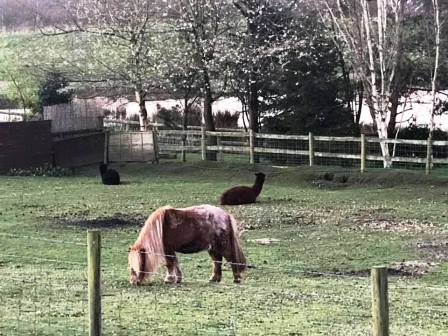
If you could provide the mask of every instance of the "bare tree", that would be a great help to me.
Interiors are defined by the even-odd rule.
[[[386,141],[388,137],[388,124],[392,116],[390,106],[392,98],[397,89],[396,82],[397,72],[402,60],[402,25],[404,14],[404,0],[325,0],[327,10],[343,43],[349,60],[352,64],[357,76],[363,85],[367,104],[380,140],[384,167],[391,167],[392,162],[389,147]]]
[[[171,11],[174,24],[179,33],[183,38],[192,57],[192,62],[197,71],[199,84],[203,99],[203,117],[206,130],[211,131],[215,131],[215,125],[212,113],[212,103],[221,92],[217,88],[216,81],[225,82],[222,77],[224,72],[223,67],[225,57],[228,55],[224,49],[226,34],[232,30],[232,16],[229,11],[233,8],[231,4],[228,0],[174,0],[171,7]],[[207,154],[209,160],[216,160],[216,153],[212,152]],[[213,136],[209,141],[210,146],[216,144],[216,140]]]
[[[89,36],[89,40],[93,45],[89,54],[89,61],[96,65],[76,64],[77,68],[82,72],[91,73],[92,67],[101,68],[101,81],[112,82],[114,86],[121,86],[130,87],[135,93],[135,97],[140,107],[140,125],[142,130],[146,127],[147,113],[145,106],[145,101],[149,92],[153,88],[158,56],[154,46],[158,43],[155,31],[155,23],[161,10],[159,0],[130,0],[126,1],[116,0],[103,1],[99,0],[75,0],[70,1],[67,8],[71,22],[63,26],[56,26],[57,30],[51,35],[79,33]]]

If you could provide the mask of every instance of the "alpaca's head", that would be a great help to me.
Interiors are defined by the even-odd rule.
[[[265,174],[260,172],[259,172],[255,174],[257,180],[262,181],[266,180],[265,179]]]
[[[102,176],[107,170],[107,164],[102,163],[99,165],[99,169]]]

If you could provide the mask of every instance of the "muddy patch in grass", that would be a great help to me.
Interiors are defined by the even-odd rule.
[[[395,262],[391,264],[387,267],[388,274],[392,276],[415,277],[423,276],[432,270],[438,264],[433,262],[419,261],[404,261],[400,262]],[[329,277],[333,276],[352,277],[369,277],[371,273],[371,269],[365,269],[363,270],[341,271],[336,270],[323,272],[315,271],[311,271],[305,272],[305,275],[312,277]]]
[[[371,231],[376,231],[400,233],[406,233],[413,234],[417,233],[432,234],[437,234],[442,232],[442,230],[429,221],[422,221],[415,219],[398,218],[386,209],[361,209],[354,213],[352,215],[354,225],[353,226],[354,230],[358,230],[362,231],[366,230]]]
[[[72,226],[84,228],[111,229],[129,227],[141,227],[144,223],[147,217],[140,214],[130,214],[116,213],[110,216],[104,216],[93,218],[88,216],[86,212],[81,212],[76,214],[72,214],[69,216],[58,216],[52,219],[55,225]]]
[[[431,241],[419,242],[415,245],[417,245],[417,250],[421,253],[429,258],[429,259],[439,261],[448,261],[448,240],[444,240],[442,241]]]

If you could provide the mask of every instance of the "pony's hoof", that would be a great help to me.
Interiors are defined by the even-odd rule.
[[[212,276],[209,280],[209,282],[213,282],[218,283],[221,281],[221,278],[213,277]]]
[[[239,284],[241,283],[241,278],[235,278],[234,281],[234,283]]]

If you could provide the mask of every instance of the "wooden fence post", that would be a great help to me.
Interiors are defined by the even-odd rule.
[[[144,148],[144,141],[143,132],[140,132],[140,136],[141,148],[141,156],[142,162],[145,161]]]
[[[431,173],[432,165],[432,154],[433,156],[432,149],[432,138],[431,133],[428,137],[427,142],[427,148],[426,163],[425,172],[426,170],[426,175],[428,175]]]
[[[309,133],[309,165],[310,167],[314,165],[314,148],[313,139],[313,135],[310,131]]]
[[[88,277],[88,290],[89,312],[89,336],[101,336],[101,271],[100,267],[101,251],[101,235],[99,230],[88,230],[87,237]]]
[[[361,134],[361,136],[360,141],[361,139],[360,146],[361,146],[360,153],[360,172],[363,173],[365,172],[366,156],[366,149],[365,134]]]
[[[103,162],[104,164],[108,164],[109,160],[109,132],[107,129],[104,133],[105,137],[104,142],[104,153]]]
[[[158,133],[157,128],[155,128],[152,130],[153,140],[154,158],[154,160],[157,164],[159,161],[159,150]]]
[[[206,154],[207,150],[206,137],[206,131],[204,126],[202,126],[201,129],[201,152],[202,160],[207,160]]]
[[[255,134],[252,129],[249,129],[249,148],[250,164],[254,164],[255,160]]]
[[[371,269],[372,292],[372,332],[373,336],[389,336],[389,311],[388,294],[388,290],[387,267],[375,267]]]
[[[221,138],[220,136],[216,136],[218,152],[217,153],[217,161],[223,161],[223,152],[221,148],[222,147]]]

